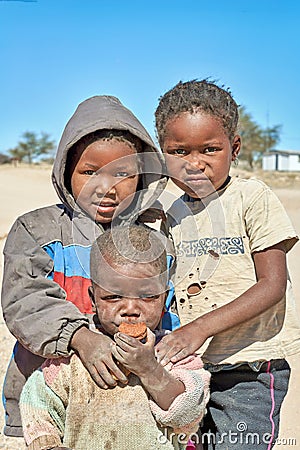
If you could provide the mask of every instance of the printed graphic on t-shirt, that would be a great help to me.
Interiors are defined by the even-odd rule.
[[[202,238],[195,240],[188,241],[182,240],[176,247],[176,252],[178,257],[182,256],[191,257],[206,255],[211,254],[213,257],[215,252],[216,255],[232,255],[243,254],[245,253],[243,241],[242,237],[215,237],[211,238]]]

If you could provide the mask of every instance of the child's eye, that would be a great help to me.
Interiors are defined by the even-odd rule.
[[[215,147],[208,147],[206,148],[205,148],[203,153],[214,153],[218,151],[219,150]]]
[[[179,149],[174,149],[167,152],[170,154],[172,154],[176,156],[183,156],[187,155],[188,152],[186,150],[178,148]]]
[[[122,297],[121,295],[113,294],[114,295],[110,295],[102,297],[101,298],[102,300],[107,301],[115,301],[123,298]]]
[[[140,298],[146,301],[149,301],[154,300],[159,298],[159,294],[152,295],[146,294],[142,294],[141,293]]]
[[[115,176],[118,177],[128,177],[129,175],[129,173],[125,171],[120,171],[116,173]]]

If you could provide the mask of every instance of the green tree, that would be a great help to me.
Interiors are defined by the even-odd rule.
[[[275,125],[275,126],[264,129],[262,133],[265,145],[264,146],[264,151],[266,152],[272,149],[279,143],[280,139],[280,135],[282,127],[281,125]]]
[[[20,140],[15,148],[8,150],[9,153],[12,157],[17,158],[21,161],[27,159],[28,163],[31,164],[35,158],[44,155],[48,155],[53,153],[55,148],[55,141],[50,140],[50,135],[42,131],[39,138],[35,132],[28,131],[23,133]]]
[[[239,130],[242,140],[242,146],[240,155],[240,159],[247,161],[251,169],[254,167],[254,162],[261,160],[264,153],[274,148],[278,143],[280,139],[281,125],[276,125],[272,127],[262,128],[252,118],[251,114],[247,113],[245,107],[241,106],[239,110]]]

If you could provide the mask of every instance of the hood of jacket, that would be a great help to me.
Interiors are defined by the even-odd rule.
[[[94,96],[80,103],[75,112],[68,122],[63,132],[58,148],[52,172],[52,181],[55,189],[62,203],[71,211],[81,214],[84,212],[78,207],[72,194],[65,185],[64,178],[67,157],[68,153],[72,146],[84,136],[95,131],[104,129],[125,130],[139,138],[142,142],[142,152],[143,168],[141,176],[143,189],[130,209],[130,211],[125,210],[124,219],[128,215],[132,216],[135,211],[143,211],[153,204],[164,188],[166,183],[164,164],[164,159],[161,152],[155,145],[147,131],[131,111],[124,106],[115,96]]]

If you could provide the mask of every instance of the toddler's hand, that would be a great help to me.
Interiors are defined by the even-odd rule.
[[[106,389],[110,386],[116,386],[117,382],[116,379],[125,384],[128,382],[127,378],[120,369],[113,359],[112,350],[115,345],[114,341],[109,337],[102,334],[91,331],[84,327],[81,327],[74,335],[71,342],[71,347],[76,350],[83,364],[86,368],[97,385],[98,385],[102,388]],[[114,375],[115,379],[113,378],[112,374]]]
[[[112,354],[126,369],[140,377],[141,377],[151,371],[157,362],[156,362],[154,350],[155,336],[149,328],[147,328],[147,341],[143,344],[137,339],[118,332],[114,337],[116,344],[116,346],[112,348]]]
[[[159,343],[155,346],[155,352],[157,359],[163,366],[167,365],[170,361],[173,363],[179,362],[188,356],[194,354],[196,350],[198,350],[207,338],[200,334],[199,328],[192,321],[191,323],[181,327],[169,334],[163,337]]]

